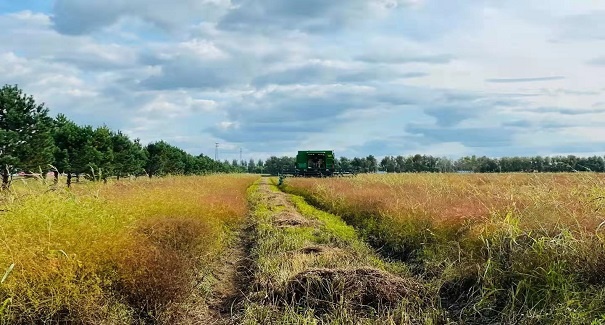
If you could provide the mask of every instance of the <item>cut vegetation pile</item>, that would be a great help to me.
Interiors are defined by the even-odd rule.
[[[361,267],[350,269],[312,269],[298,273],[287,282],[285,290],[285,300],[289,303],[318,311],[330,311],[339,305],[350,310],[362,310],[366,309],[370,311],[396,307],[402,300],[411,297],[415,299],[421,292],[417,283],[409,279],[405,279],[374,268]]]
[[[364,175],[348,179],[288,179],[282,189],[304,197],[315,206],[341,216],[350,225],[356,228],[364,239],[386,256],[406,263],[414,274],[422,280],[432,298],[452,321],[464,323],[579,324],[605,324],[605,266],[604,215],[605,179],[599,174],[509,174],[501,175],[410,174],[392,175]]]
[[[3,247],[0,251],[0,264],[5,268],[14,265],[0,285],[0,299],[5,303],[0,312],[2,322],[12,324],[55,323],[129,324],[142,322],[173,323],[183,318],[191,319],[193,314],[201,318],[206,313],[203,294],[205,286],[212,286],[206,276],[210,266],[230,239],[230,228],[237,227],[245,218],[247,211],[246,189],[256,177],[207,176],[203,177],[175,177],[153,180],[124,181],[107,184],[76,184],[72,190],[60,189],[45,192],[37,182],[15,184],[11,192],[3,193],[0,217],[0,239]]]

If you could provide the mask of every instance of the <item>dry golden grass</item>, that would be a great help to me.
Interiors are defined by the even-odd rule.
[[[602,203],[600,198],[600,190],[605,187],[605,176],[596,174],[482,174],[476,175],[436,174],[394,174],[392,175],[363,175],[353,178],[310,179],[296,178],[289,180],[289,184],[300,190],[312,193],[315,199],[331,209],[347,214],[379,215],[395,219],[423,217],[438,225],[455,226],[466,223],[486,223],[498,216],[504,217],[511,211],[519,220],[519,227],[526,229],[558,229],[562,227],[575,231],[586,232],[595,232],[605,217],[599,207]]]
[[[602,275],[605,270],[605,210],[605,175],[594,174],[391,174],[387,175],[362,175],[352,178],[308,179],[298,178],[288,179],[285,187],[288,191],[302,195],[318,206],[340,215],[350,224],[359,229],[366,239],[385,254],[409,263],[418,275],[432,281],[445,308],[466,322],[577,323],[600,323],[604,310],[605,282]]]
[[[136,320],[157,318],[171,303],[178,302],[191,288],[195,273],[212,261],[221,250],[230,227],[242,221],[247,213],[246,189],[256,178],[248,176],[207,176],[203,177],[176,177],[152,180],[123,181],[107,184],[76,184],[72,191],[61,188],[49,192],[43,184],[32,182],[14,185],[12,192],[3,194],[0,216],[0,268],[14,267],[0,287],[0,299],[7,302],[7,307],[0,312],[5,323],[26,323],[50,321],[68,321],[82,323],[130,323]]]

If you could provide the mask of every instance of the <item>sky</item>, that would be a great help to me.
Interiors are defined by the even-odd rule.
[[[214,157],[215,143],[219,143],[219,159],[239,159],[240,148],[244,159],[297,154],[298,150],[333,149],[339,157],[426,154],[456,158],[465,155],[509,156],[548,155],[605,155],[605,1],[533,0],[307,0],[303,1],[281,0],[0,0],[0,84],[16,84],[48,107],[52,116],[62,113],[78,123],[96,126],[107,125],[145,143],[163,140],[196,155],[201,153]]]

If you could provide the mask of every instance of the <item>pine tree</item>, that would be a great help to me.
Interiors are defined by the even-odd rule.
[[[17,86],[5,85],[0,90],[0,166],[2,166],[2,188],[7,189],[10,184],[10,174],[14,171],[25,171],[30,172],[38,170],[46,171],[53,160],[53,154],[55,150],[54,142],[51,134],[52,120],[48,115],[48,109],[42,104],[37,104],[32,96],[25,95]]]

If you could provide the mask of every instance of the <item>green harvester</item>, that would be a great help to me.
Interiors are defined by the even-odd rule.
[[[336,172],[335,158],[334,151],[330,150],[314,150],[310,151],[299,151],[296,157],[295,176],[316,177],[333,176]]]

